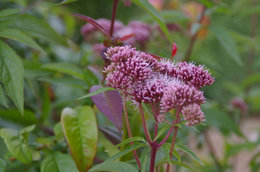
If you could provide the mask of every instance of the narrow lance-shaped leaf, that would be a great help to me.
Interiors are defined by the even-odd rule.
[[[96,153],[97,145],[97,127],[96,118],[93,110],[88,106],[84,106],[86,107],[79,107],[75,109],[65,108],[62,112],[61,118],[61,122],[64,134],[70,149],[70,151],[79,171],[84,172],[88,170],[92,164]]]
[[[178,149],[188,154],[189,155],[203,166],[204,166],[204,164],[197,156],[194,152],[193,152],[187,147],[183,145],[177,145],[175,146],[177,150]]]
[[[45,158],[41,164],[41,172],[78,172],[77,168],[73,160],[70,155],[59,153],[60,152],[56,152],[51,154],[50,154]]]
[[[100,87],[98,90],[91,92],[88,94],[78,98],[79,100],[82,99],[88,98],[95,95],[108,91],[112,90],[116,90],[114,88],[110,87]]]
[[[0,105],[2,105],[7,108],[8,106],[7,99],[5,95],[4,91],[1,84],[0,85]]]
[[[22,115],[24,109],[23,104],[24,106],[23,99],[24,101],[23,90],[24,86],[23,85],[23,75],[24,71],[22,62],[13,49],[6,44],[0,41],[0,81],[3,83],[4,89],[6,93],[10,98],[17,108]]]
[[[119,131],[121,130],[122,122],[122,115],[123,109],[122,100],[120,94],[116,91],[112,90],[114,91],[109,91],[105,92],[92,96],[91,97],[91,98],[99,110],[108,117],[109,120],[116,126]],[[94,92],[98,90],[103,87],[101,85],[97,85],[90,88],[90,92]]]
[[[73,76],[80,79],[84,80],[83,72],[84,71],[75,65],[61,62],[57,62],[55,63],[51,63],[43,65],[42,68],[44,69],[60,72]]]
[[[0,37],[2,37],[15,40],[20,42],[37,50],[41,52],[42,53],[44,53],[44,51],[32,38],[28,36],[24,33],[18,30],[14,29],[6,29],[8,30],[4,30],[0,32]]]
[[[0,135],[4,140],[7,147],[10,153],[17,159],[25,164],[28,164],[32,162],[32,152],[30,148],[28,148],[26,139],[15,130],[6,128],[4,128],[0,130]]]
[[[21,10],[19,9],[3,9],[5,10],[1,10],[0,13],[0,18],[2,18],[10,16],[15,14],[19,12]]]
[[[170,34],[166,25],[160,15],[152,5],[146,0],[132,0],[132,2],[136,4],[146,10],[157,22],[159,26],[167,37],[171,44],[173,42],[172,38]]]
[[[2,20],[0,24],[0,28],[8,28],[17,29],[27,33],[28,34],[34,36],[43,40],[49,41],[55,43],[62,45],[66,45],[66,42],[64,38],[60,35],[47,23],[46,23],[42,20],[30,15],[24,14],[20,14],[18,15],[14,15],[7,18],[3,18],[6,20]]]

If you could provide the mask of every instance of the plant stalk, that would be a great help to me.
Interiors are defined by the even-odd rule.
[[[155,121],[154,135],[154,139],[155,139],[158,133],[158,123],[157,118],[158,112],[157,112],[155,107],[153,103],[150,104],[152,108]]]
[[[149,131],[148,131],[145,119],[143,110],[142,105],[143,104],[139,103],[139,108],[142,120],[142,124],[144,128],[144,131],[146,139],[151,146],[152,142],[152,141],[150,137]]]
[[[111,21],[110,30],[110,34],[111,38],[113,35],[114,27],[115,17],[116,15],[117,7],[119,0],[114,0],[113,8]]]
[[[178,126],[175,126],[174,128],[174,132],[171,145],[170,150],[170,154],[169,152],[170,158],[171,160],[172,157],[172,153],[174,149],[174,147],[176,140],[178,130]],[[175,120],[175,124],[179,123],[180,122],[180,118],[179,111],[178,109],[176,113],[177,119]],[[170,164],[168,163],[166,168],[166,172],[169,172],[170,166]]]
[[[151,146],[151,152],[150,167],[150,172],[154,172],[155,164],[156,155],[158,148],[157,144],[155,143],[153,143],[149,146]]]
[[[128,134],[129,139],[130,138],[132,138],[132,134],[129,120],[127,110],[126,104],[125,97],[123,97],[123,107],[125,118],[126,125]],[[141,169],[141,165],[140,161],[138,157],[138,155],[136,151],[137,150],[133,150],[133,154],[138,165],[139,169]],[[131,145],[133,145],[133,142],[130,142]]]

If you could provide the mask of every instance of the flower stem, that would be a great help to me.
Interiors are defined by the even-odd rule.
[[[156,138],[158,131],[158,123],[157,118],[158,112],[157,112],[155,107],[153,103],[150,104],[152,108],[155,121],[154,135],[154,140]]]
[[[139,103],[139,108],[142,119],[142,124],[144,128],[144,131],[146,139],[151,146],[152,143],[149,132],[146,125],[144,114],[143,110],[142,105],[143,104]]]
[[[156,155],[158,147],[156,144],[157,143],[154,143],[150,145],[151,147],[151,152],[150,167],[150,172],[154,172],[155,164]]]
[[[175,126],[174,128],[174,132],[171,145],[170,150],[170,154],[169,152],[170,158],[171,160],[172,156],[172,152],[173,152],[176,139],[178,130],[178,126]],[[179,123],[180,122],[180,118],[179,111],[178,109],[176,113],[177,119],[175,120],[175,124]],[[169,172],[170,166],[170,164],[168,163],[166,168],[166,172]]]
[[[111,21],[110,30],[110,34],[111,38],[113,35],[114,27],[115,17],[116,15],[117,7],[119,0],[114,0],[113,8]]]
[[[127,110],[126,104],[125,97],[123,97],[123,107],[125,118],[126,125],[128,134],[129,139],[130,138],[132,138],[132,134],[129,121]],[[140,161],[136,152],[136,150],[133,150],[133,154],[137,163],[139,168],[141,169],[141,165]],[[130,142],[131,145],[133,145],[133,142]]]

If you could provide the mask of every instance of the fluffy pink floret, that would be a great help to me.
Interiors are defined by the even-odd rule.
[[[158,69],[161,74],[166,74],[167,76],[175,78],[177,75],[177,70],[176,65],[170,60],[166,60],[165,59],[161,60],[158,64],[159,68]]]
[[[175,108],[181,109],[182,107],[187,105],[196,103],[197,104],[201,104],[205,102],[205,97],[203,96],[203,92],[202,92],[198,90],[193,87],[189,86],[185,84],[182,84],[176,81],[176,82],[170,85],[165,91],[161,101],[161,109],[162,113],[165,113]]]
[[[191,63],[183,62],[181,62],[177,64],[177,75],[176,77],[184,82],[189,85],[191,85],[197,88],[198,89],[205,86],[210,85],[214,82],[214,77],[211,76],[207,69],[206,69],[202,66],[201,65],[197,66]]]
[[[190,126],[201,123],[203,121],[205,121],[205,117],[203,112],[201,110],[200,105],[196,104],[189,104],[191,105],[184,106],[182,110],[181,111],[182,115],[184,116],[184,120],[186,120],[186,125],[189,126]]]
[[[109,73],[106,78],[107,84],[107,85],[116,89],[119,89],[123,91],[123,92],[127,92],[128,88],[132,83],[131,84],[131,79],[127,76],[125,76],[122,72],[118,71],[114,71],[110,73]]]
[[[127,59],[132,58],[134,55],[135,57],[136,49],[131,47],[132,46],[118,46],[116,47],[112,47],[107,50],[106,55],[107,59],[111,60],[113,62],[118,62],[118,63],[126,60]]]
[[[137,102],[152,103],[159,103],[164,93],[165,89],[168,84],[168,83],[164,78],[163,80],[163,76],[159,75],[158,76],[151,78],[148,79],[142,82],[137,83],[134,87],[133,95],[132,95],[134,100]],[[156,75],[155,73],[154,75]]]

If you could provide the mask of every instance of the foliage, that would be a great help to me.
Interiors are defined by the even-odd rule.
[[[59,172],[74,171],[118,171],[149,171],[151,150],[143,129],[141,115],[120,91],[106,85],[104,68],[110,64],[104,53],[107,47],[128,43],[140,50],[150,53],[155,59],[172,58],[176,61],[191,61],[195,64],[204,64],[214,76],[216,81],[212,86],[203,88],[207,103],[201,107],[207,120],[201,125],[191,128],[184,125],[184,119],[178,124],[172,125],[166,122],[158,123],[158,132],[156,136],[151,134],[152,142],[161,143],[171,128],[179,128],[173,151],[169,154],[172,142],[168,139],[158,150],[155,160],[156,171],[165,171],[165,164],[170,164],[178,171],[211,171],[232,171],[237,165],[230,160],[245,150],[251,156],[246,167],[252,171],[258,171],[260,166],[259,161],[259,127],[254,128],[254,134],[247,133],[243,126],[248,121],[257,119],[260,112],[260,78],[259,72],[260,68],[259,47],[260,38],[258,29],[260,5],[254,0],[221,1],[207,0],[194,1],[166,0],[149,0],[131,0],[131,6],[125,6],[130,0],[118,0],[116,20],[121,21],[125,30],[133,29],[130,23],[137,20],[147,25],[151,30],[143,29],[132,34],[122,34],[115,30],[112,36],[105,26],[97,22],[100,17],[110,20],[115,0],[106,1],[102,0],[90,1],[64,0],[47,1],[19,0],[1,0],[0,5],[0,172],[25,171]],[[144,117],[147,123],[148,132],[154,133],[154,113],[150,105],[144,105]],[[217,131],[223,140],[223,153],[216,153],[216,145],[212,140],[212,131]],[[95,25],[96,30],[89,37],[82,32],[86,20]],[[138,43],[138,34],[148,31],[148,38]],[[171,122],[178,119],[171,116],[176,112],[172,110],[164,117]],[[139,157],[141,169],[135,159],[135,154]],[[132,133],[129,133],[127,119]],[[207,150],[205,155],[201,150]],[[103,49],[99,50],[100,44]]]

